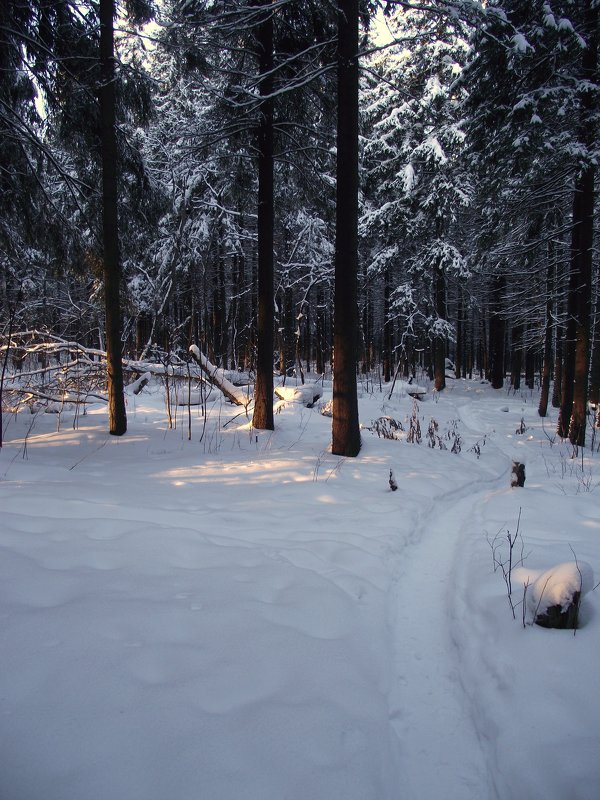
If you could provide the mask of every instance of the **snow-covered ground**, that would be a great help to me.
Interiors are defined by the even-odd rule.
[[[328,453],[331,419],[292,402],[279,402],[275,433],[252,431],[244,414],[213,395],[206,429],[196,409],[189,442],[186,411],[180,408],[176,429],[168,430],[160,387],[128,398],[129,432],[121,439],[108,436],[105,409],[95,404],[73,430],[73,415],[23,414],[8,419],[0,462],[0,796],[1,800],[479,800],[598,800],[600,791],[600,588],[585,595],[578,633],[523,626],[520,604],[513,619],[501,570],[494,571],[492,543],[498,560],[508,556],[507,533],[520,533],[515,552],[530,570],[545,570],[575,557],[600,573],[600,454],[572,460],[569,447],[553,437],[554,416],[540,424],[536,393],[497,392],[475,381],[453,381],[446,392],[416,405],[423,443],[406,442],[414,402],[399,385],[391,400],[370,385],[361,389],[360,411],[363,427],[384,415],[402,422],[405,432],[394,442],[365,429],[360,457],[343,460]],[[526,462],[526,487],[510,489],[511,459]],[[427,430],[433,417],[446,450],[428,448]],[[392,468],[399,490],[388,488]],[[460,452],[450,452],[458,434]]]

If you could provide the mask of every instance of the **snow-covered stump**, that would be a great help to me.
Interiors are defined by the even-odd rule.
[[[565,629],[577,629],[579,625],[579,616],[581,601],[584,595],[592,589],[594,584],[593,569],[588,562],[573,561],[559,564],[544,572],[533,571],[522,568],[515,569],[514,580],[522,582],[526,590],[526,601],[532,622],[544,628]]]
[[[139,395],[149,382],[152,376],[150,372],[146,371],[128,386],[128,389],[131,389],[134,395]]]
[[[511,482],[511,487],[523,487],[525,483],[525,464],[517,461],[512,461]]]

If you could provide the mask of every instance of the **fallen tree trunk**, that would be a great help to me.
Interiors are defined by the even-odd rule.
[[[239,387],[234,386],[225,376],[224,371],[211,363],[200,351],[196,345],[192,345],[189,349],[190,354],[206,375],[209,381],[221,391],[233,404],[241,406],[247,409],[251,399],[248,393],[245,392]]]

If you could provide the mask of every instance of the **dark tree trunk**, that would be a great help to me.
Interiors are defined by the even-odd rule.
[[[268,15],[258,28],[259,68],[261,77],[259,87],[263,99],[260,109],[260,119],[257,138],[258,156],[258,308],[256,378],[254,398],[253,426],[258,429],[274,430],[273,407],[274,297],[273,280],[274,179],[273,174],[273,80],[272,76],[273,62],[273,24],[272,11],[267,11]]]
[[[573,219],[573,246],[571,268],[573,279],[570,283],[569,300],[574,294],[570,305],[574,320],[569,315],[570,333],[575,338],[571,350],[573,360],[571,368],[573,374],[571,415],[568,427],[568,435],[572,444],[583,447],[585,443],[590,337],[590,325],[592,278],[593,219],[594,205],[594,167],[586,167],[577,183]],[[561,406],[561,425],[564,411]]]
[[[478,346],[478,356],[477,356],[480,378],[485,375],[489,380],[490,376],[489,359],[489,340],[487,336],[485,318],[482,314],[480,318],[480,323],[479,328],[480,334]]]
[[[316,372],[320,375],[324,374],[326,363],[326,333],[325,310],[325,300],[323,291],[320,288],[317,293],[316,329],[315,333],[316,343]]]
[[[338,0],[337,96],[338,104],[337,127],[337,164],[335,268],[333,411],[332,434],[332,454],[352,457],[357,455],[361,446],[359,426],[356,371],[357,330],[358,324],[357,298],[358,250],[358,128],[359,118],[358,95],[358,31],[359,15],[358,0]]]
[[[302,318],[304,334],[303,339],[303,352],[306,365],[306,372],[308,373],[312,372],[312,354],[313,352],[312,327],[310,295],[310,289],[307,293],[303,309],[303,318]]]
[[[281,306],[282,323],[280,326],[281,339],[280,352],[280,372],[283,376],[290,377],[293,375],[294,371],[296,347],[296,334],[293,298],[293,291],[291,287],[285,287],[283,290],[283,296]]]
[[[520,389],[522,362],[522,350],[523,326],[519,324],[514,326],[512,331],[511,352],[511,386],[515,392]]]
[[[250,318],[250,323],[248,335],[248,343],[247,368],[252,371],[256,370],[257,331],[258,323],[258,261],[256,249],[252,247],[250,261],[251,283],[251,296],[250,303],[251,307]]]
[[[458,380],[465,375],[466,369],[463,363],[465,355],[465,348],[464,344],[465,332],[464,309],[462,293],[462,288],[459,287],[459,296],[457,308],[457,329],[456,340],[455,363],[455,376]]]
[[[445,376],[446,342],[445,336],[435,335],[433,342],[433,361],[434,383],[436,391],[441,391],[445,389],[446,385]],[[434,271],[434,283],[435,311],[438,319],[445,321],[447,316],[446,297],[446,286],[445,273],[441,267],[437,265]]]
[[[228,343],[226,309],[226,279],[223,225],[219,223],[217,231],[216,260],[216,285],[213,292],[213,335],[215,362],[221,368],[228,369]]]
[[[562,328],[558,327],[556,332],[555,343],[554,372],[552,398],[552,407],[559,409],[562,401],[563,364],[563,359],[564,343],[562,335]]]
[[[548,246],[546,314],[544,342],[544,348],[541,381],[541,387],[540,398],[538,408],[538,413],[540,417],[546,417],[549,399],[550,383],[552,368],[552,350],[553,322],[552,318],[553,302],[556,290],[555,280],[554,248],[551,240]]]
[[[391,285],[389,268],[386,268],[384,275],[384,316],[383,339],[383,352],[384,382],[388,384],[391,380],[393,367],[392,358],[392,321],[390,318],[390,305]]]
[[[115,9],[114,0],[99,0],[101,85],[99,91],[102,164],[102,225],[107,367],[109,427],[110,434],[123,435],[127,429],[127,422],[124,395],[122,360],[120,282],[121,278],[117,197],[117,160],[114,37],[114,23]]]
[[[501,276],[495,276],[490,307],[489,334],[489,359],[490,381],[493,388],[498,389],[503,388],[504,378],[504,356],[505,322],[502,315],[502,306],[505,283],[505,278]]]
[[[591,356],[589,400],[592,404],[598,406],[600,399],[600,295],[597,296],[594,316],[595,318],[594,332]]]
[[[535,370],[537,358],[536,351],[533,347],[527,347],[525,353],[525,385],[531,390],[533,390],[535,386]]]
[[[371,288],[368,285],[365,292],[361,317],[362,321],[361,334],[362,332],[362,346],[360,354],[362,360],[361,373],[366,374],[374,368],[373,355],[374,348],[373,344],[374,338],[374,313]]]

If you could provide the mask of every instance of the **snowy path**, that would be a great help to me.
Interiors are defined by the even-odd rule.
[[[432,502],[419,523],[418,542],[405,551],[405,568],[398,577],[391,600],[397,617],[393,620],[395,648],[395,685],[390,698],[392,724],[397,736],[400,754],[399,774],[405,800],[443,797],[447,800],[488,800],[490,781],[483,751],[470,710],[470,702],[463,690],[459,673],[458,653],[454,652],[454,658],[447,657],[456,649],[452,639],[453,593],[457,590],[453,575],[454,560],[460,557],[460,520],[468,516],[474,498],[469,490],[469,495],[458,500],[443,499],[443,510],[439,511],[439,498]],[[468,494],[466,488],[458,494]]]
[[[399,756],[399,776],[406,800],[440,797],[450,800],[491,800],[498,797],[489,748],[488,733],[471,701],[462,670],[465,655],[459,648],[469,622],[463,616],[473,613],[469,597],[457,595],[468,590],[469,580],[465,573],[472,541],[468,520],[490,496],[506,489],[511,458],[515,456],[512,441],[492,435],[485,446],[485,458],[477,462],[476,470],[463,462],[464,476],[452,488],[439,490],[420,499],[414,530],[406,547],[400,555],[390,605],[392,636],[394,643],[393,687],[390,696],[390,720],[398,740]],[[483,441],[483,436],[492,432],[489,421],[473,401],[479,392],[476,387],[472,394],[455,398],[449,391],[445,398],[465,439]]]

